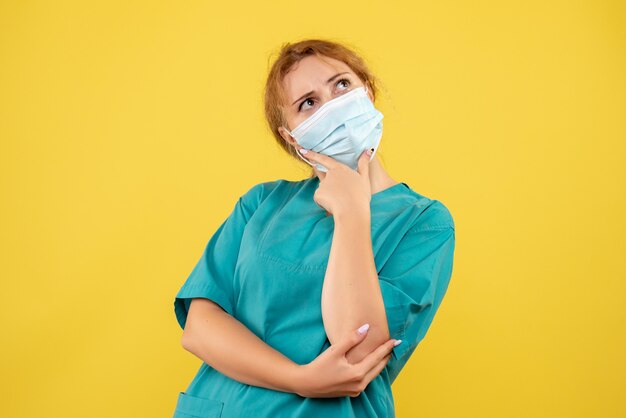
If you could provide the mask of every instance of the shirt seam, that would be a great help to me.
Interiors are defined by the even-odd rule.
[[[432,231],[444,231],[450,229],[454,230],[455,226],[448,223],[443,223],[445,224],[436,224],[424,226],[415,226],[411,228],[407,231],[407,234],[415,232]]]

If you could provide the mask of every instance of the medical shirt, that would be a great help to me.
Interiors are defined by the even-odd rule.
[[[308,364],[330,346],[324,327],[321,309],[321,293],[333,236],[334,219],[312,199],[320,180],[315,176],[301,181],[277,180],[256,184],[239,198],[230,214],[210,238],[199,260],[175,297],[174,310],[179,325],[184,329],[191,298],[206,298],[215,302],[269,345],[298,364]],[[450,212],[442,203],[419,194],[402,182],[373,194],[370,201],[372,246],[391,337],[403,340],[392,352],[392,356],[385,368],[358,397],[311,398],[242,383],[203,363],[185,391],[179,392],[174,417],[234,418],[321,417],[395,417],[391,385],[425,335],[446,292],[451,277],[455,242],[455,226]]]

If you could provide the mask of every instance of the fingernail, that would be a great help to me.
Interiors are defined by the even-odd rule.
[[[368,330],[369,326],[369,324],[367,323],[363,325],[358,329],[359,334],[363,334]]]
[[[399,345],[402,341],[401,338],[400,340],[396,340],[394,343],[394,347],[395,346]]]
[[[302,154],[307,154],[308,152],[308,150],[303,148],[299,149],[299,152]]]
[[[366,154],[369,156],[371,156],[372,152],[372,149],[368,149],[367,151],[366,149]]]

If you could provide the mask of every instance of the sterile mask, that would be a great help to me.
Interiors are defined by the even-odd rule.
[[[329,156],[357,171],[358,165],[358,159],[364,151],[370,148],[375,148],[370,158],[370,162],[375,154],[382,136],[382,124],[383,114],[375,108],[367,94],[367,87],[357,87],[348,92],[325,103],[313,114],[301,123],[289,133],[301,147]],[[315,167],[322,172],[328,172],[327,168],[318,163],[312,163],[305,159],[298,151],[299,156],[308,164]]]

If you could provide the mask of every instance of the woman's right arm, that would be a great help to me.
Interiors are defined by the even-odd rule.
[[[194,298],[191,303],[181,342],[184,348],[220,372],[235,380],[251,385],[287,392],[296,392],[299,376],[299,365],[268,345],[239,321],[225,311],[217,304],[209,299],[201,298]]]
[[[181,342],[184,348],[223,374],[242,383],[285,392],[295,393],[307,397],[326,397],[357,396],[382,370],[390,359],[390,354],[395,340],[389,340],[370,353],[364,360],[355,364],[349,363],[345,357],[345,353],[364,339],[367,333],[360,334],[356,331],[344,340],[326,350],[312,362],[305,365],[299,365],[268,345],[245,326],[214,302],[205,298],[193,298],[190,307]]]

